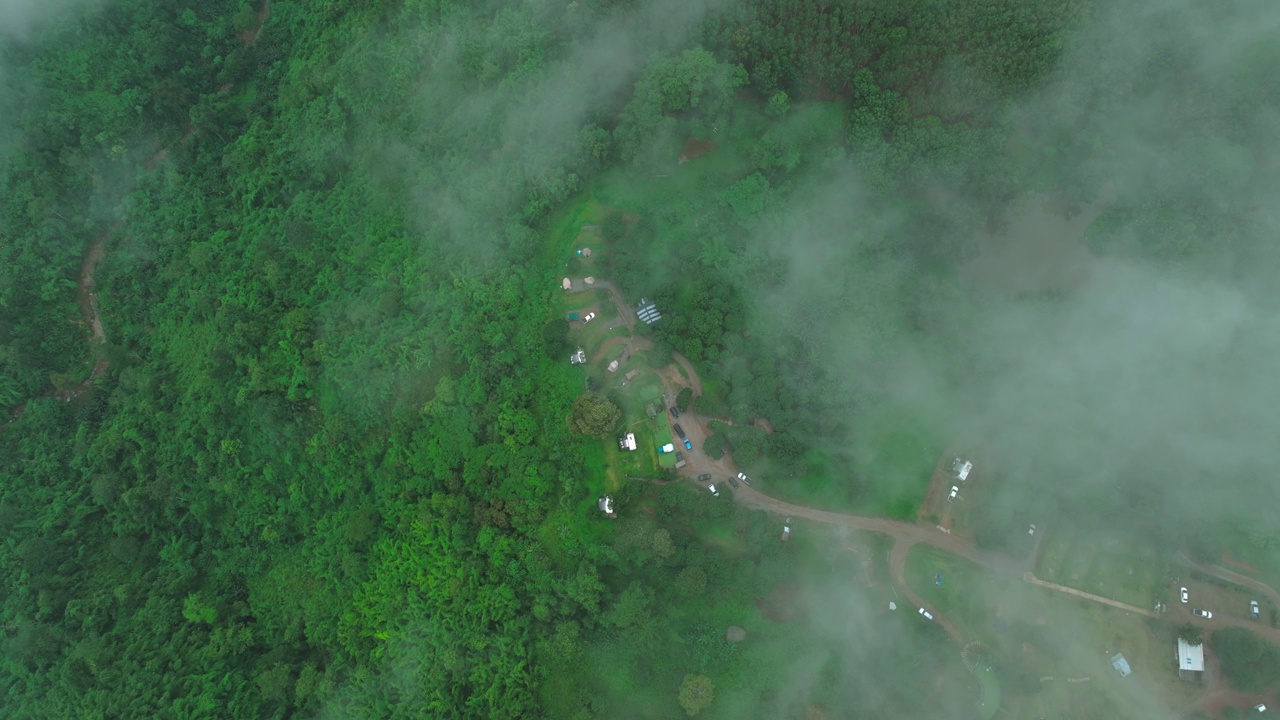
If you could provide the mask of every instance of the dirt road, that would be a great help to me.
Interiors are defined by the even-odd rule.
[[[1028,571],[1023,574],[1024,582],[1095,602],[1108,605],[1125,611],[1153,618],[1159,617],[1158,613],[1108,598],[1065,586],[1038,579],[1032,572]]]
[[[922,544],[965,559],[995,572],[1022,579],[1026,583],[1148,617],[1166,617],[1171,621],[1186,622],[1212,630],[1232,626],[1241,627],[1280,644],[1280,630],[1255,621],[1224,617],[1208,620],[1192,616],[1186,608],[1163,615],[1104,597],[1041,580],[1032,573],[1043,539],[1044,528],[1028,557],[1021,560],[982,550],[969,540],[943,531],[940,527],[879,517],[855,516],[796,505],[766,495],[751,486],[744,485],[734,490],[734,499],[745,505],[792,518],[802,518],[821,523],[880,533],[895,540],[888,560],[893,584],[917,607],[928,607],[910,588],[905,579],[905,565],[911,546]],[[703,442],[710,433],[705,420],[695,413],[687,413],[678,420],[695,449],[687,452],[683,473],[687,478],[710,472],[716,483],[736,474],[737,470],[729,455],[713,461],[702,453]],[[686,358],[674,353],[672,358],[684,371],[683,376],[673,364],[661,371],[667,408],[671,406],[678,391],[684,387],[692,387],[696,396],[701,395],[701,382],[696,370]],[[1280,608],[1280,592],[1261,582],[1222,567],[1202,565],[1179,553],[1178,561],[1215,577],[1256,589]],[[597,280],[595,285],[608,291],[627,327],[632,330],[637,319],[619,288],[609,280]],[[948,620],[934,612],[935,619],[953,639],[963,642],[959,632]],[[949,454],[935,472],[938,476]],[[936,476],[932,485],[943,485]]]
[[[1280,593],[1268,585],[1262,582],[1218,565],[1207,565],[1196,561],[1187,556],[1185,551],[1181,551],[1174,557],[1178,563],[1219,579],[1239,585],[1251,588],[1266,596],[1275,608],[1280,609]]]
[[[945,616],[913,592],[905,577],[905,566],[907,557],[911,548],[918,543],[908,540],[899,540],[894,543],[889,556],[889,567],[892,581],[894,585],[910,602],[913,608],[927,608],[934,617],[934,621],[951,637],[959,644],[964,645],[965,641],[959,631]]]

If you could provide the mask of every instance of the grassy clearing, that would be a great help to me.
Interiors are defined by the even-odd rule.
[[[859,456],[856,467],[859,477],[864,478],[864,488],[859,504],[880,514],[901,519],[911,518],[923,500],[936,462],[945,445],[940,436],[932,431],[923,423],[904,413],[886,413],[884,417],[871,420],[866,426],[874,428],[865,449]]]
[[[1045,539],[1036,573],[1041,579],[1146,608],[1153,606],[1168,577],[1168,565],[1154,550],[1123,544],[1118,541],[1064,530],[1051,532]]]
[[[1154,717],[1190,702],[1201,689],[1178,680],[1174,664],[1172,627],[1112,608],[1029,585],[1012,578],[1002,578],[972,564],[926,547],[915,547],[908,556],[906,577],[911,586],[922,598],[961,629],[993,652],[995,672],[1000,685],[1000,708],[979,707],[983,717],[1076,717],[1141,718]],[[1134,673],[1124,679],[1110,666],[1110,656],[1123,652]],[[934,573],[943,572],[943,585],[934,585]]]
[[[870,414],[861,424],[868,432],[855,449],[854,478],[850,479],[843,471],[844,464],[816,449],[805,459],[812,472],[794,479],[775,483],[769,491],[788,501],[837,511],[902,519],[913,519],[926,494],[935,464],[945,445],[940,435],[922,418],[905,409],[896,408]]]
[[[977,668],[974,674],[980,686],[981,691],[980,700],[977,706],[978,711],[983,720],[992,720],[1000,709],[1002,700],[1001,687],[997,673],[992,668]]]
[[[1221,559],[1217,563],[1239,574],[1257,579],[1273,587],[1280,587],[1280,554],[1269,540],[1259,543],[1257,536],[1251,536],[1238,526],[1221,527],[1217,534],[1233,559],[1251,566],[1255,571],[1233,565]]]
[[[540,265],[546,267],[567,267],[582,227],[599,221],[603,210],[600,205],[588,192],[584,192],[565,202],[562,206],[548,222],[546,228],[547,241],[543,243]],[[557,258],[564,258],[559,265],[554,262]],[[563,275],[562,271],[556,274]]]
[[[991,641],[993,610],[988,601],[994,587],[1004,588],[1010,581],[995,577],[979,566],[968,561],[926,546],[917,545],[910,550],[906,561],[905,578],[909,586],[941,616],[945,617],[959,628],[966,638],[978,639],[987,642]],[[942,585],[935,584],[935,575],[942,573]]]

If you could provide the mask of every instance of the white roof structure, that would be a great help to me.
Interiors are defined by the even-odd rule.
[[[675,447],[673,443],[669,443],[661,447],[660,451],[665,453],[669,453],[674,451]]]
[[[575,353],[571,354],[570,359],[571,364],[577,365],[578,364],[585,364],[586,360],[585,352],[582,348],[578,348]]]
[[[952,461],[952,471],[958,479],[962,481],[966,480],[972,468],[972,462],[963,460],[957,457]]]
[[[1179,637],[1178,642],[1178,656],[1179,670],[1188,670],[1192,671],[1203,672],[1205,668],[1204,663],[1203,648],[1202,644],[1191,645],[1185,640]]]
[[[637,314],[638,318],[647,324],[651,324],[662,318],[654,303],[643,297],[637,306]]]
[[[571,280],[567,277],[562,280],[562,289],[567,291],[571,289],[572,285]]]
[[[611,496],[607,495],[598,499],[598,508],[607,516],[611,518],[615,517],[615,514]]]
[[[1131,669],[1127,661],[1122,654],[1118,653],[1111,658],[1112,666],[1119,672],[1122,677],[1126,677],[1132,673]]]
[[[634,433],[627,433],[626,435],[619,439],[620,450],[635,451],[637,447]]]

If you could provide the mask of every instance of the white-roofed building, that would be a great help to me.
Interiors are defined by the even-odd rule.
[[[1196,680],[1198,676],[1188,674],[1194,672],[1199,673],[1205,671],[1203,648],[1202,644],[1191,644],[1183,638],[1178,638],[1177,645],[1179,676],[1186,680]]]
[[[1111,658],[1112,666],[1119,672],[1122,677],[1128,677],[1132,672],[1127,660],[1122,654],[1118,653]]]
[[[637,448],[636,441],[634,433],[628,433],[619,439],[620,449],[626,451],[635,451]]]

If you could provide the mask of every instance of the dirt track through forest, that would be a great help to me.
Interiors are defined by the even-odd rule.
[[[114,229],[109,229],[98,236],[90,247],[82,263],[77,281],[76,300],[82,316],[82,321],[90,330],[90,341],[95,347],[96,358],[87,378],[73,388],[60,391],[56,389],[44,393],[39,397],[57,397],[68,403],[92,386],[95,381],[104,376],[109,368],[109,361],[104,350],[107,338],[100,310],[94,277],[97,267],[105,256],[106,244],[111,239]],[[262,0],[256,28],[240,36],[243,45],[250,46],[257,42],[270,14],[270,0]],[[195,133],[196,127],[190,126],[177,142],[158,149],[144,164],[145,171],[151,171],[167,158],[172,146],[184,143]],[[20,419],[25,413],[28,402],[24,402],[11,411],[9,420],[0,427],[4,428]],[[620,300],[621,294],[614,288],[610,291],[615,293],[615,300]],[[230,91],[235,85],[227,85],[222,91]]]

